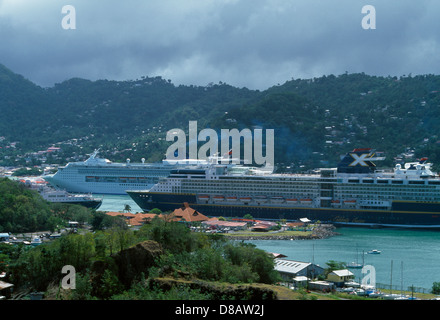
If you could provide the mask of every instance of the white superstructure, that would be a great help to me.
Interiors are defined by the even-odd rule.
[[[143,158],[141,163],[131,163],[129,159],[124,163],[114,163],[106,159],[97,157],[98,151],[95,151],[85,162],[72,162],[63,167],[59,168],[57,173],[42,177],[56,188],[76,193],[113,194],[126,194],[125,190],[148,190],[159,181],[159,178],[168,176],[172,169],[181,166],[186,166],[204,163],[204,160],[193,160],[187,159],[172,163],[164,160],[160,163],[145,163]]]
[[[42,197],[45,200],[52,203],[62,203],[77,204],[85,206],[91,208],[98,209],[101,205],[103,199],[94,197],[90,194],[73,194],[66,191],[67,190],[56,189],[49,187],[47,182],[39,178],[26,178],[18,180],[22,183],[29,189],[37,191]]]
[[[345,155],[336,168],[321,169],[309,174],[273,174],[268,170],[239,166],[215,164],[208,167],[191,170],[173,170],[167,178],[162,179],[148,191],[127,191],[133,200],[145,211],[157,208],[163,211],[173,210],[183,203],[187,203],[194,209],[208,215],[228,217],[238,217],[248,213],[255,217],[266,219],[299,219],[305,217],[312,220],[329,221],[345,224],[353,224],[412,227],[417,228],[440,228],[440,177],[431,170],[432,164],[427,162],[425,157],[416,162],[403,165],[398,164],[394,169],[378,170],[373,161],[385,159],[375,156],[375,151],[369,148],[353,149]]]

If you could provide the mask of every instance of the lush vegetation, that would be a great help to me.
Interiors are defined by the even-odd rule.
[[[175,86],[171,81],[156,77],[145,77],[131,81],[120,81],[72,79],[48,88],[41,88],[0,65],[0,164],[6,165],[25,164],[37,164],[31,156],[26,161],[19,157],[25,152],[42,150],[58,142],[64,151],[58,159],[48,154],[47,162],[66,162],[74,155],[82,154],[101,148],[102,155],[114,161],[123,161],[127,158],[137,161],[144,157],[147,161],[161,160],[170,143],[165,140],[166,132],[173,128],[188,130],[188,120],[198,120],[198,130],[205,128],[252,128],[256,126],[275,129],[275,161],[282,170],[301,170],[318,166],[334,166],[341,154],[356,147],[371,147],[386,153],[387,159],[384,165],[391,165],[406,152],[414,151],[414,158],[426,156],[436,163],[440,163],[440,126],[440,76],[430,75],[391,77],[379,77],[363,74],[348,74],[323,76],[319,78],[291,80],[263,91],[236,88],[221,82],[204,86]]]
[[[19,243],[13,245],[0,243],[0,272],[7,271],[7,281],[15,285],[16,290],[24,289],[46,291],[52,286],[58,288],[62,275],[61,271],[64,265],[72,265],[76,268],[78,288],[62,298],[73,299],[122,299],[126,298],[173,299],[180,297],[186,299],[212,298],[211,294],[190,287],[163,291],[161,288],[148,285],[146,281],[152,277],[170,277],[188,279],[201,279],[207,281],[234,283],[273,283],[278,281],[278,273],[274,271],[273,261],[264,251],[257,249],[252,245],[239,242],[230,242],[221,236],[202,233],[193,233],[185,224],[164,220],[157,218],[137,231],[130,230],[122,218],[109,216],[101,212],[95,212],[78,205],[52,204],[44,201],[37,192],[29,190],[22,184],[5,178],[0,180],[0,232],[22,233],[48,230],[53,231],[66,225],[67,221],[74,220],[92,227],[92,232],[84,229],[77,234],[71,233],[37,247],[32,247]],[[160,254],[148,268],[129,281],[121,277],[115,257],[121,251],[149,239],[160,245]],[[105,270],[100,274],[97,269]]]
[[[79,205],[75,205],[56,203],[50,203],[46,201],[35,191],[28,189],[25,185],[3,177],[0,181],[0,232],[23,233],[41,231],[54,231],[66,225],[69,220],[77,221],[81,223],[88,222],[93,218],[91,210]],[[110,217],[106,219],[108,225]]]
[[[65,298],[76,299],[165,299],[170,298],[194,299],[211,298],[210,295],[188,287],[178,291],[172,290],[168,292],[149,286],[146,281],[151,278],[168,276],[177,279],[198,279],[210,281],[233,283],[252,283],[256,282],[272,284],[279,280],[278,274],[273,267],[273,260],[263,251],[248,244],[227,241],[221,236],[191,232],[186,225],[176,222],[167,222],[157,218],[137,231],[116,227],[85,234],[71,234],[43,245],[29,249],[19,245],[12,250],[11,246],[1,245],[0,250],[8,265],[9,280],[19,288],[32,288],[33,290],[46,291],[50,286],[58,288],[63,275],[61,271],[64,265],[75,266],[77,287]],[[116,253],[145,240],[154,240],[161,244],[162,253],[150,268],[145,270],[129,283],[123,281],[118,275],[118,266],[113,259]],[[105,271],[98,277],[95,272],[99,263],[106,265]]]
[[[0,232],[28,232],[40,230],[53,230],[59,222],[51,212],[49,204],[40,197],[37,193],[30,190],[18,183],[5,178],[0,180]]]

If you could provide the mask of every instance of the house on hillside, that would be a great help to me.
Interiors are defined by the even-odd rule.
[[[0,281],[0,300],[7,299],[8,299],[11,297],[13,290],[14,285],[3,281]]]
[[[327,280],[331,282],[335,283],[336,286],[341,287],[345,284],[343,283],[353,280],[354,276],[352,272],[347,269],[342,269],[344,270],[335,270],[329,273],[327,277]]]

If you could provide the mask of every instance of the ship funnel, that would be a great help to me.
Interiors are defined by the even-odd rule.
[[[372,161],[380,161],[385,159],[385,157],[376,156],[376,151],[369,148],[363,148],[359,149],[355,149],[344,156],[338,165],[337,169],[338,173],[369,173],[374,172],[376,166]]]

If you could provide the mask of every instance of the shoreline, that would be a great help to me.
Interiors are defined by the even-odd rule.
[[[278,234],[284,232],[274,233],[265,233],[263,236],[261,233],[257,235],[247,234],[224,234],[224,236],[231,240],[245,240],[249,241],[260,240],[310,240],[325,239],[333,236],[340,235],[340,233],[335,232],[336,227],[332,225],[320,225],[319,227],[315,227],[309,234],[301,235],[290,235]]]

